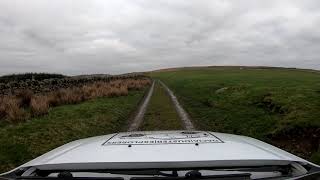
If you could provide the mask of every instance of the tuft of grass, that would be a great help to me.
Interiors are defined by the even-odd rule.
[[[24,121],[28,117],[26,112],[24,109],[20,108],[20,100],[13,96],[5,96],[7,97],[2,97],[0,100],[1,100],[0,109],[0,117],[5,118],[10,122],[16,123],[19,122]]]
[[[24,107],[28,107],[30,105],[31,99],[33,95],[33,92],[31,90],[27,89],[25,90],[21,90],[16,93],[16,98],[19,99],[20,103],[20,106]]]
[[[55,92],[50,93],[48,94],[49,98],[49,102],[50,106],[55,106],[69,104],[75,104],[84,101],[85,99],[83,96],[81,89],[75,88],[72,88],[68,89],[61,89]]]
[[[149,107],[148,105],[143,122],[140,128],[140,130],[174,130],[183,129],[181,120],[180,119],[170,98],[162,85],[158,82],[156,82],[154,91],[150,101]]]
[[[30,105],[31,111],[33,116],[38,116],[48,114],[49,108],[49,100],[47,96],[43,96],[39,95],[37,96],[33,96],[31,100]]]

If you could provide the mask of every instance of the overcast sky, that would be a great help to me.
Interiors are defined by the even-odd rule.
[[[255,0],[223,0],[164,0],[98,0],[69,0],[0,0],[0,74],[24,72],[57,72],[71,75],[75,74],[106,73],[115,74],[136,71],[144,71],[162,68],[182,66],[217,65],[254,65],[277,66],[320,69],[320,1],[295,0]]]

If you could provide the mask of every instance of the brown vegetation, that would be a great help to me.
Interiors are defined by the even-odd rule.
[[[7,119],[8,120],[12,122],[17,122],[25,120],[27,115],[24,109],[20,108],[20,100],[17,98],[13,96],[8,96],[0,98],[1,103],[0,104],[0,118],[2,118],[6,117]]]
[[[33,96],[30,102],[30,106],[31,110],[33,116],[38,116],[43,115],[48,113],[49,109],[49,101],[47,96],[40,95],[38,96]]]
[[[78,87],[64,88],[59,89],[59,90],[46,93],[36,94],[29,90],[20,91],[15,95],[9,95],[0,97],[0,119],[6,119],[12,122],[19,122],[23,120],[27,119],[28,115],[24,109],[30,109],[31,115],[34,116],[38,116],[47,114],[50,106],[51,107],[67,104],[74,104],[82,102],[91,99],[99,97],[111,97],[124,96],[128,95],[129,90],[141,90],[152,82],[147,78],[133,79],[127,79],[118,80],[108,81],[110,82],[100,81]]]
[[[31,90],[27,89],[25,90],[21,90],[17,92],[16,97],[18,100],[19,98],[19,102],[20,106],[27,107],[28,107],[31,101],[32,95],[33,97],[33,92]]]

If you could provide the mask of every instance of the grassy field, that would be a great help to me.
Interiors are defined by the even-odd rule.
[[[154,92],[151,98],[150,103],[148,107],[145,115],[144,120],[140,128],[140,130],[174,130],[183,129],[181,120],[180,120],[178,115],[175,110],[174,106],[171,101],[164,88],[160,84],[159,82],[156,82]]]
[[[138,103],[140,98],[142,97],[143,91],[131,91],[128,96],[124,96],[111,98],[100,98],[92,100],[75,105],[67,105],[51,108],[48,115],[32,119],[26,122],[17,124],[6,124],[2,123],[0,126],[0,172],[4,172],[38,156],[56,147],[76,139],[99,135],[107,134],[119,131],[126,131],[123,128],[127,127],[127,122],[128,116]]]
[[[150,74],[152,77],[160,79],[168,85],[175,93],[185,108],[191,115],[198,129],[246,135],[258,138],[276,145],[305,158],[310,159],[315,162],[320,163],[319,143],[320,133],[320,73],[289,69],[250,69],[235,67],[212,67],[210,68],[191,68],[170,70],[154,72]]]

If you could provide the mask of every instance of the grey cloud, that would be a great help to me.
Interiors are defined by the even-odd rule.
[[[241,1],[216,1],[206,0],[202,1],[166,0],[155,1],[139,0],[91,1],[72,1],[30,0],[27,4],[17,0],[2,0],[0,4],[0,74],[35,71],[46,72],[55,72],[67,74],[96,73],[121,73],[179,66],[206,65],[258,65],[281,66],[320,69],[319,57],[320,43],[319,29],[320,23],[320,2],[315,0],[299,1],[284,0],[256,1],[247,0]]]
[[[56,47],[56,43],[58,42],[54,42],[54,39],[49,38],[51,37],[45,38],[47,37],[42,37],[40,33],[29,30],[26,30],[23,32],[26,37],[32,41],[33,41],[37,44],[43,47],[54,48]]]

